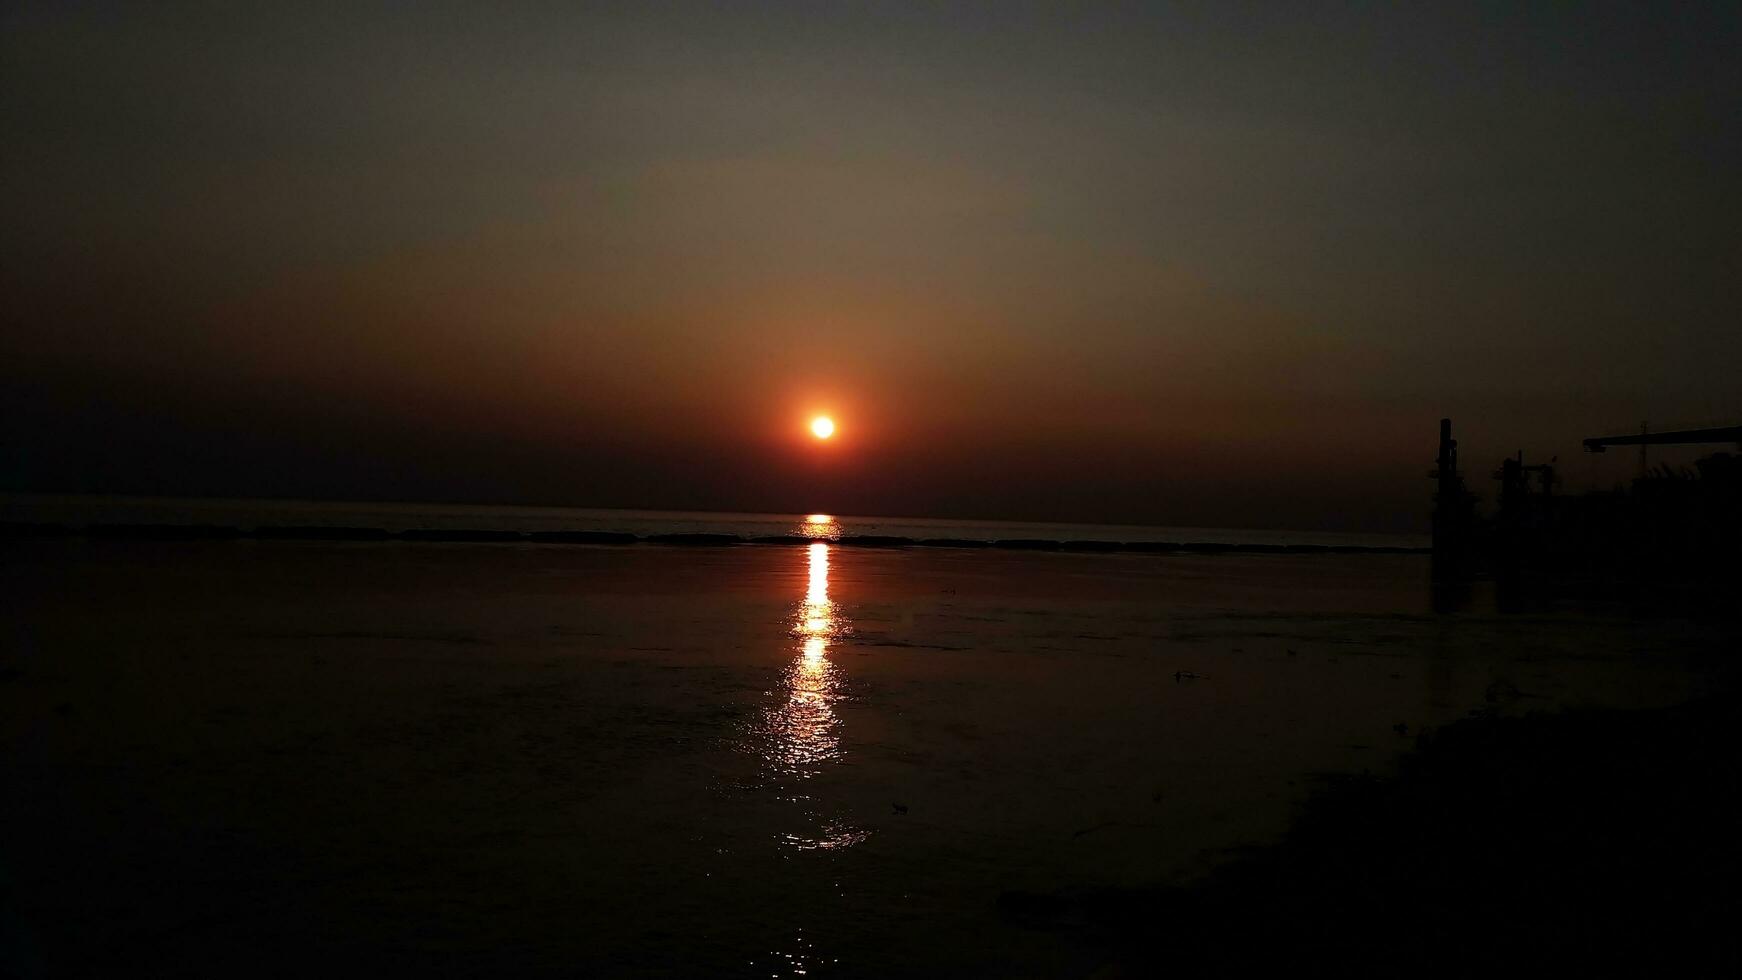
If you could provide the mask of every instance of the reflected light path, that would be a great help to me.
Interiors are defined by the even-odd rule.
[[[784,775],[805,780],[817,774],[819,765],[839,757],[838,720],[834,708],[842,678],[827,656],[829,642],[846,627],[829,595],[829,545],[818,541],[808,546],[808,584],[805,600],[795,616],[793,632],[800,640],[800,655],[783,671],[783,683],[788,696],[786,703],[776,710],[770,721],[774,738],[767,762]]]
[[[831,515],[818,513],[807,515],[794,532],[806,537],[817,538],[836,538],[840,536],[841,530],[840,523]],[[826,555],[824,559],[826,578]]]
[[[790,827],[774,834],[774,846],[780,851],[839,853],[868,839],[872,832],[850,824],[825,778],[842,758],[841,720],[835,707],[845,696],[846,674],[829,659],[830,645],[850,633],[849,621],[830,594],[831,545],[825,540],[813,540],[804,550],[807,572],[802,600],[794,604],[787,620],[792,654],[781,670],[778,690],[768,692],[775,700],[761,711],[744,745],[760,761],[759,791],[774,791],[762,798],[779,810],[776,820]],[[761,950],[747,962],[756,972],[776,976],[800,976],[839,967],[839,961],[818,947],[815,923],[791,923],[795,931],[776,948]],[[800,531],[816,539],[837,528],[829,515],[810,515],[800,523]],[[820,860],[783,853],[783,860]]]
[[[845,674],[828,658],[830,644],[848,632],[848,622],[829,594],[830,545],[818,540],[807,547],[808,575],[805,596],[793,615],[791,633],[798,640],[796,655],[783,669],[781,677],[784,701],[766,711],[761,749],[765,770],[787,785],[814,779],[841,758],[840,720],[835,707],[844,695]],[[854,828],[835,815],[808,809],[805,815],[815,822],[809,832],[781,834],[781,843],[799,850],[833,850],[854,845],[867,838],[870,832]],[[815,798],[794,792],[791,801],[810,804]]]

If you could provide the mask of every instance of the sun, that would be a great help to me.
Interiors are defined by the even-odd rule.
[[[819,439],[828,439],[835,433],[835,424],[828,416],[818,416],[811,421],[810,426],[811,432]]]

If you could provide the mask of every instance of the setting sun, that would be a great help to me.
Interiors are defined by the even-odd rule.
[[[810,429],[815,436],[820,439],[829,439],[835,431],[835,425],[831,419],[825,416],[817,416],[810,424]]]

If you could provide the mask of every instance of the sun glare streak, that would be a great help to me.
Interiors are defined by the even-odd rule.
[[[841,534],[841,527],[832,515],[818,513],[807,515],[796,530],[797,533],[814,539],[835,538]]]
[[[805,640],[803,650],[803,658],[806,669],[812,671],[820,667],[823,662],[827,646],[827,640],[820,636],[812,636]]]
[[[871,837],[871,831],[853,825],[844,814],[818,801],[827,797],[826,789],[800,789],[802,783],[825,774],[829,765],[842,761],[842,720],[835,707],[844,696],[845,673],[828,658],[830,642],[847,634],[850,627],[830,592],[831,550],[829,542],[818,540],[806,546],[807,576],[803,597],[790,612],[790,634],[797,642],[794,654],[781,672],[781,700],[764,708],[752,733],[751,750],[761,757],[763,776],[784,793],[786,799],[800,807],[803,825],[781,835],[782,844],[797,851],[834,850],[854,847]],[[801,528],[834,527],[832,516],[807,515]]]
[[[814,636],[828,626],[830,601],[828,596],[829,550],[827,543],[815,542],[808,546],[809,558],[809,581],[806,598],[807,608],[807,618],[818,618],[821,622],[821,629],[810,631]]]
[[[807,779],[820,773],[822,764],[839,758],[839,719],[833,707],[840,696],[841,674],[827,656],[829,644],[845,628],[829,590],[830,545],[819,541],[807,546],[808,580],[805,595],[792,620],[792,634],[799,640],[798,653],[782,673],[787,697],[783,704],[770,710],[767,723],[772,738],[763,755],[773,771],[790,778]]]

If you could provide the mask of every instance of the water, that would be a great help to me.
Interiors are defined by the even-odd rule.
[[[322,525],[376,527],[395,532],[415,528],[533,531],[612,531],[638,534],[711,533],[752,537],[793,534],[832,539],[847,535],[881,535],[914,538],[1029,539],[1129,542],[1194,542],[1265,545],[1284,544],[1424,548],[1429,541],[1425,535],[1349,533],[1289,530],[949,520],[914,518],[647,511],[518,506],[30,495],[0,496],[0,521],[78,525],[98,524],[213,524],[247,529],[276,525]]]
[[[1179,880],[1279,831],[1320,772],[1384,771],[1411,743],[1392,726],[1435,727],[1477,710],[1519,712],[1577,704],[1636,706],[1672,703],[1701,691],[1734,643],[1733,627],[1586,605],[1507,614],[1480,588],[1458,614],[1435,613],[1424,557],[1413,555],[1109,555],[832,547],[706,549],[65,540],[11,542],[0,555],[5,591],[0,771],[10,792],[0,819],[7,953],[87,975],[150,964],[156,972],[216,976],[316,968],[444,975],[1087,976],[1100,962],[1097,948],[1002,920],[997,896]]]

